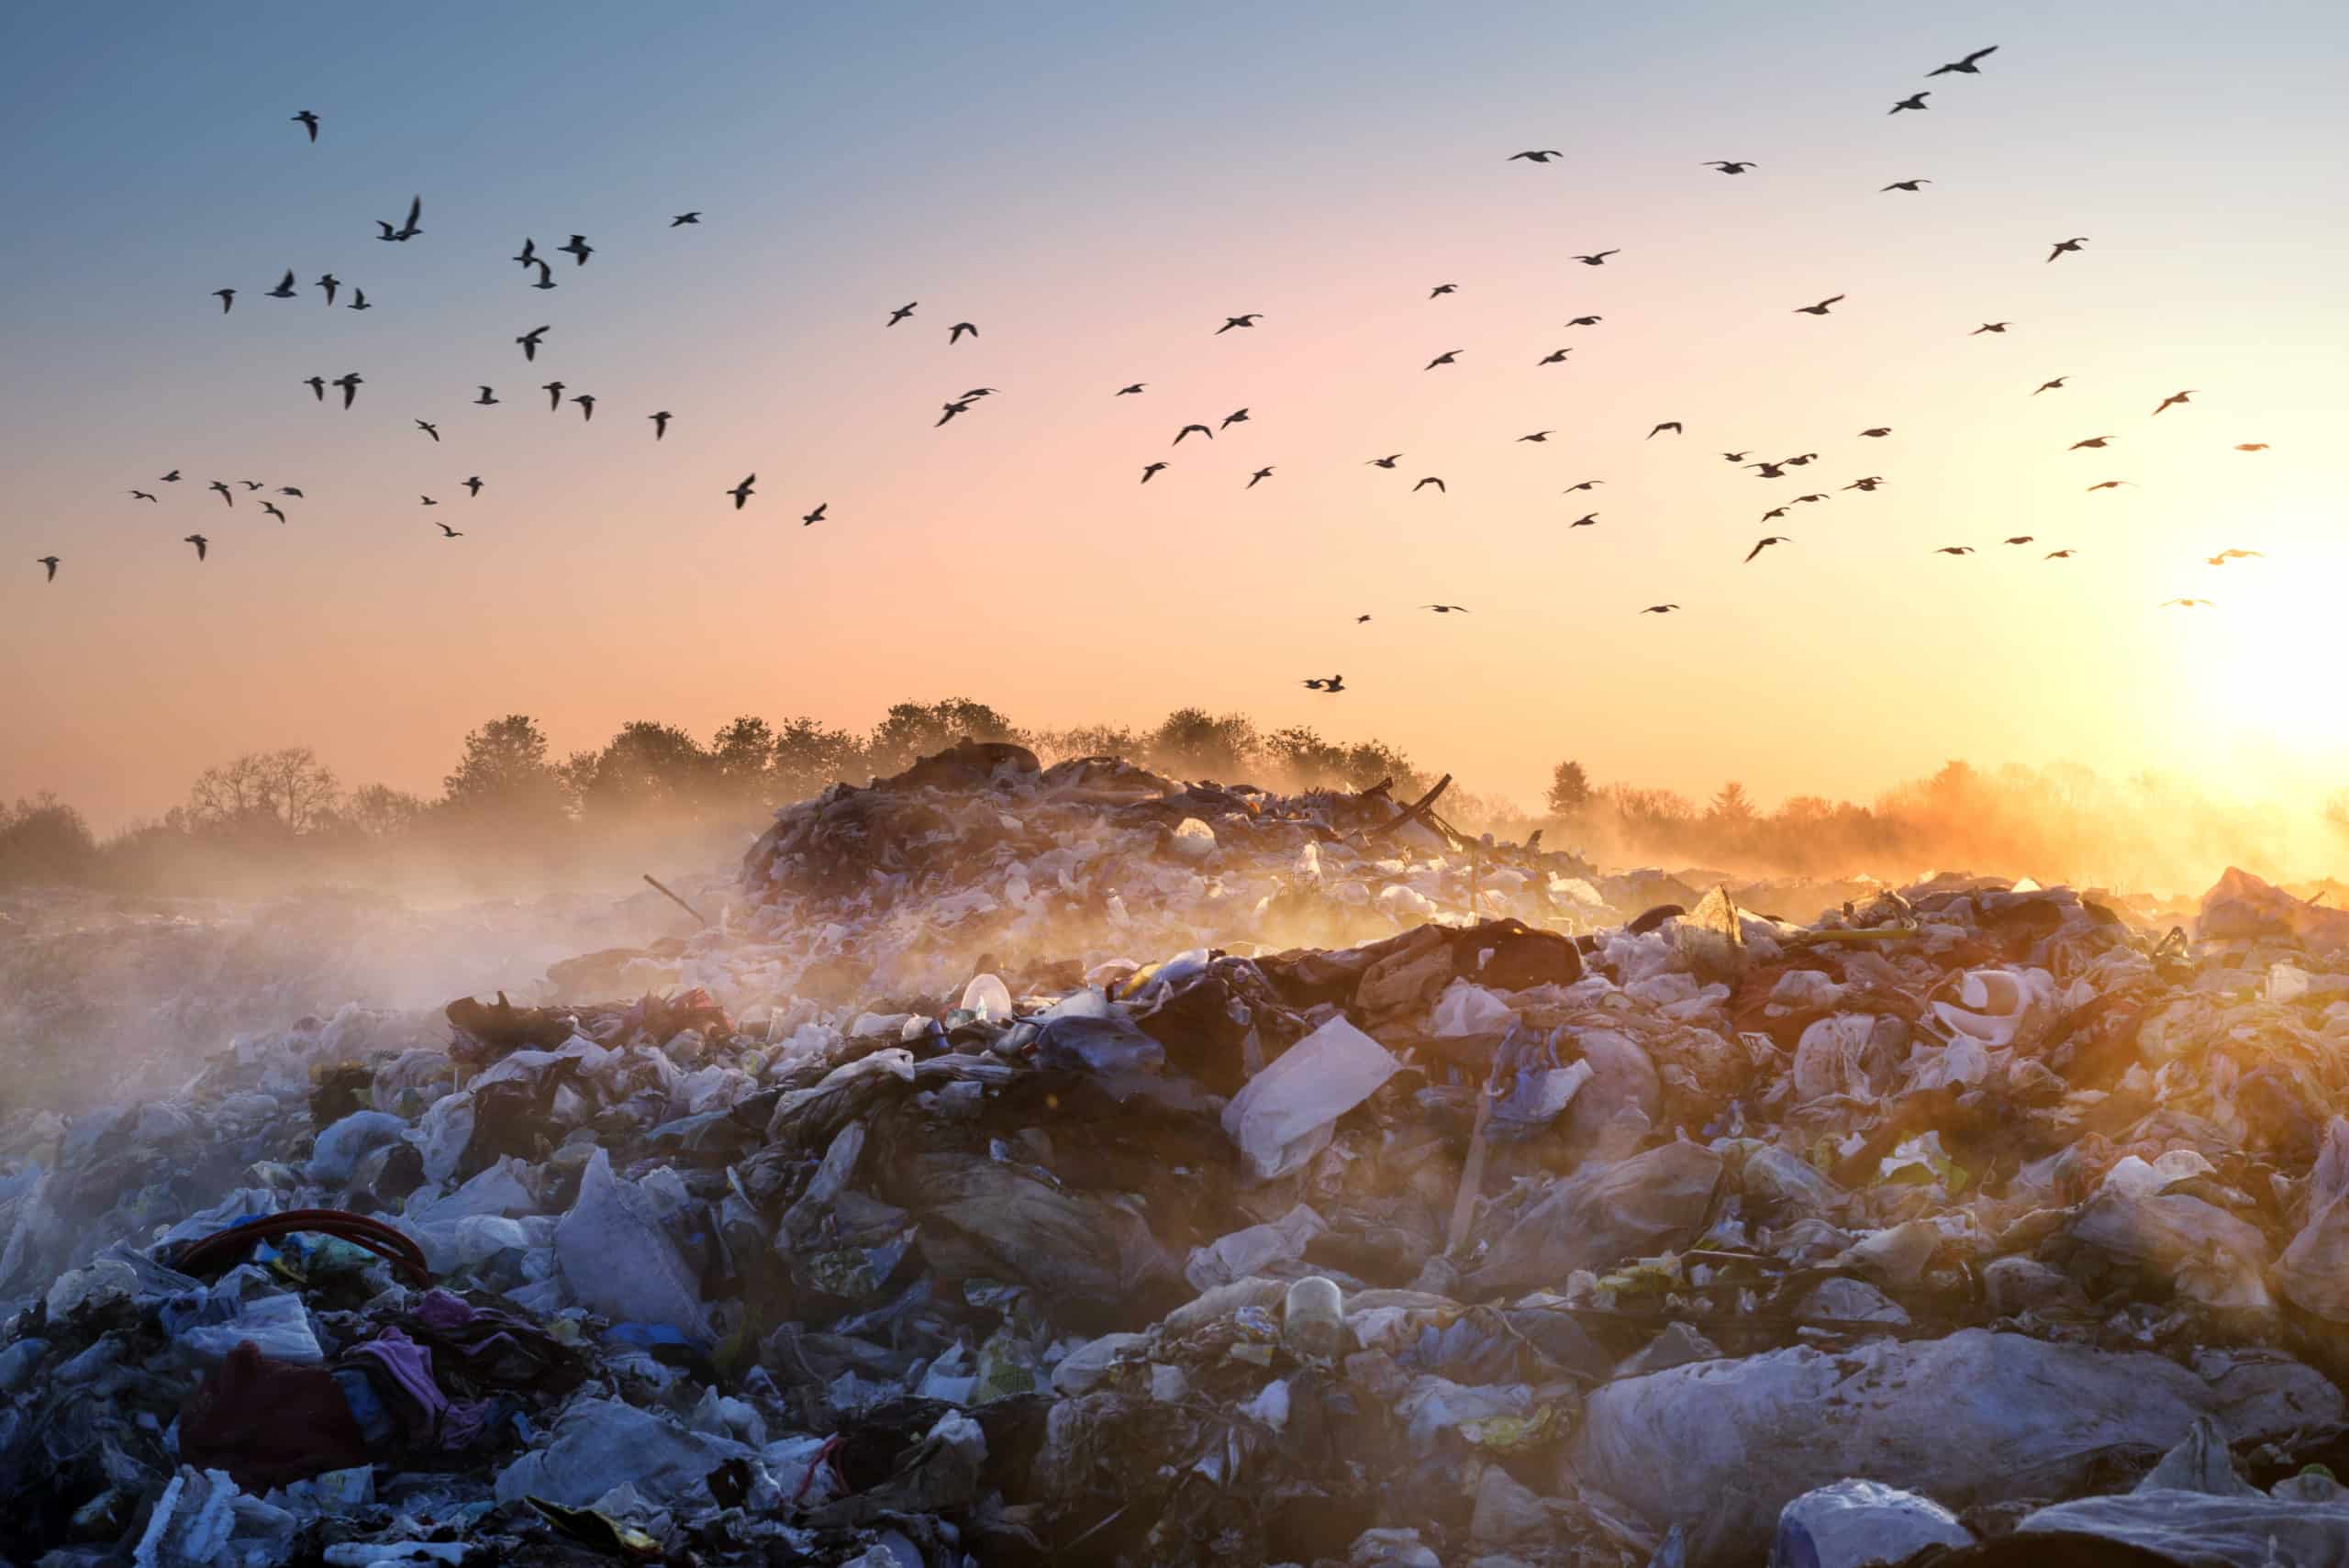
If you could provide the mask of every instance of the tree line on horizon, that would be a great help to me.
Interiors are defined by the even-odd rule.
[[[245,890],[297,877],[352,875],[427,862],[486,884],[668,840],[721,852],[761,828],[770,807],[810,797],[832,784],[884,777],[963,738],[1024,744],[1047,762],[1079,756],[1119,756],[1176,778],[1295,789],[1368,787],[1385,779],[1406,800],[1435,782],[1399,749],[1378,740],[1336,742],[1302,725],[1265,732],[1245,715],[1180,707],[1150,728],[1100,723],[1054,730],[1022,728],[987,704],[957,697],[893,705],[869,731],[856,732],[807,717],[737,717],[703,742],[683,728],[644,719],[625,724],[602,746],[559,756],[531,716],[506,714],[471,730],[435,798],[377,783],[351,789],[306,745],[246,754],[204,770],[165,816],[100,839],[74,806],[46,795],[0,805],[0,887],[46,883],[177,895]],[[1960,868],[2136,887],[2187,884],[2210,859],[2273,867],[2310,825],[2210,801],[2180,782],[2150,773],[2113,782],[2075,764],[1980,770],[1957,760],[1864,804],[1803,794],[1765,810],[1733,779],[1701,804],[1666,789],[1593,782],[1580,762],[1559,762],[1538,808],[1453,786],[1442,809],[1455,825],[1519,840],[1541,828],[1548,848],[1577,851],[1597,864],[1714,867],[1750,874],[1825,877]],[[2318,813],[2338,843],[2349,841],[2349,791]]]

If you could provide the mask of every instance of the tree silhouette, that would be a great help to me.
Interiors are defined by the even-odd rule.
[[[1556,764],[1546,796],[1546,805],[1551,813],[1563,817],[1576,817],[1588,806],[1594,793],[1583,766],[1577,761],[1566,760]]]

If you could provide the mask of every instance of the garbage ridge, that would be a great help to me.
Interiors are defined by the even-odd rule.
[[[1806,922],[1753,907],[1754,889],[1605,877],[1567,853],[1465,837],[1432,798],[1174,783],[1108,759],[1041,767],[1019,748],[963,744],[894,778],[785,808],[744,860],[737,904],[685,942],[556,964],[557,1006],[463,996],[434,1020],[356,1007],[231,1043],[173,1094],[77,1116],[27,1110],[0,1129],[0,1560],[21,1568],[408,1563],[1270,1563],[1702,1568],[2349,1562],[2343,1333],[2349,1299],[2349,920],[2232,870],[2205,898],[2195,932],[2141,924],[2123,901],[1985,877],[1849,886]]]

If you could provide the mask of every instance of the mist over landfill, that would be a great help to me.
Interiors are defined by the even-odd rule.
[[[2349,12],[2297,0],[2222,8],[1839,6],[1767,18],[1730,6],[874,4],[191,8],[135,1],[0,15],[0,204],[17,217],[0,314],[10,493],[0,524],[0,1568],[2349,1568],[2349,730],[2340,701],[2343,203]]]

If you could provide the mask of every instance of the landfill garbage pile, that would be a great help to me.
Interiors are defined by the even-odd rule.
[[[1148,906],[1195,852],[1109,851],[1053,863],[1022,824],[1047,815],[1080,846],[1152,829],[1018,762],[930,796],[794,808],[750,859],[761,915],[685,943],[677,986],[612,1002],[455,1001],[428,1044],[406,1018],[356,1010],[232,1045],[168,1098],[0,1122],[0,1558],[17,1567],[257,1568],[282,1563],[1248,1564],[1694,1568],[2136,1564],[2291,1568],[2349,1562],[2349,931],[2240,872],[2211,890],[2198,936],[2144,929],[2071,889],[1934,884],[1875,893],[1801,924],[1741,908],[1727,890],[1593,930],[1530,905],[1412,921],[1356,945],[1182,944],[1197,919]],[[1386,851],[1407,806],[1375,796],[1256,797],[1203,817],[1195,785],[1158,814],[1168,841],[1209,826],[1229,900],[1308,844],[1340,885],[1403,884],[1457,841]],[[1037,958],[1007,861],[1035,888],[1129,903],[1112,959]],[[892,890],[930,906],[992,885],[988,929],[940,948],[893,924]],[[835,1002],[797,987],[822,954],[870,967]],[[996,822],[887,823],[977,795]],[[998,969],[937,975],[976,940],[1004,956]],[[854,940],[806,933],[871,901]],[[950,847],[1002,835],[967,879]],[[1120,886],[1106,891],[1083,868],[1113,851]]]

